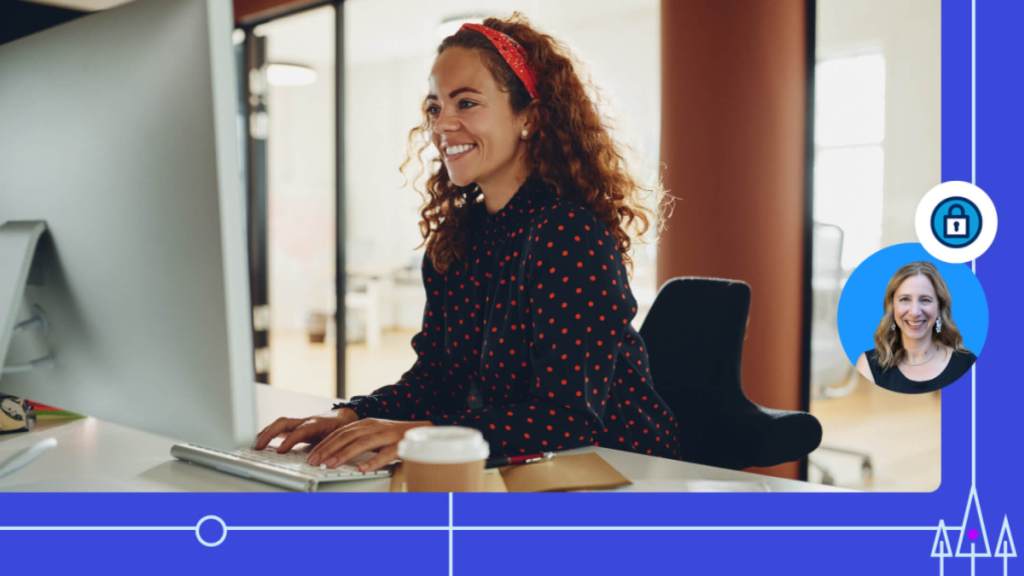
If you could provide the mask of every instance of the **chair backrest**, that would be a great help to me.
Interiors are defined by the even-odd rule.
[[[833,282],[837,283],[841,281],[843,271],[841,262],[844,242],[844,231],[838,226],[822,222],[814,221],[813,226],[813,256],[812,260],[813,266],[812,272],[814,280]]]
[[[703,461],[701,453],[715,442],[708,436],[714,429],[719,407],[735,401],[742,396],[740,371],[743,347],[751,297],[750,286],[742,281],[695,277],[681,277],[670,280],[661,287],[640,331],[647,348],[655,388],[672,409],[680,423],[681,446],[684,460]]]
[[[844,351],[838,335],[837,320],[838,306],[844,274],[841,262],[844,239],[844,232],[840,227],[822,222],[813,222],[813,255],[812,286],[813,292],[811,338],[811,376],[810,381],[812,398],[817,399],[844,396],[852,392],[858,380]]]

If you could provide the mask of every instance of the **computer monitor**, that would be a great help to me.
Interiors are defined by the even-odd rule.
[[[44,284],[28,286],[25,300],[0,303],[0,327],[13,325],[13,314],[23,319],[32,305],[43,309],[49,325],[48,344],[55,360],[27,371],[9,370],[0,377],[0,391],[186,441],[226,447],[252,442],[256,427],[244,203],[241,181],[231,3],[225,0],[138,0],[0,46],[0,226],[11,221],[44,221],[47,229],[35,262]],[[14,334],[6,361],[8,367],[31,359],[20,356],[19,334]],[[13,274],[11,261],[0,263],[0,276]]]

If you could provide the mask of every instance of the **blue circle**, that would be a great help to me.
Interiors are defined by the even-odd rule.
[[[913,261],[928,261],[935,265],[948,287],[952,300],[951,315],[963,338],[965,347],[979,357],[986,340],[989,322],[989,312],[987,302],[982,286],[967,264],[951,264],[935,259],[919,243],[904,243],[885,248],[871,255],[854,270],[847,281],[840,297],[837,322],[840,339],[844,350],[851,363],[855,364],[860,354],[875,348],[874,335],[884,313],[883,301],[887,285],[890,279],[899,268]]]
[[[931,231],[935,238],[943,245],[953,248],[961,248],[970,245],[980,234],[983,224],[981,212],[973,202],[966,198],[958,196],[954,196],[945,199],[934,208],[931,217]]]

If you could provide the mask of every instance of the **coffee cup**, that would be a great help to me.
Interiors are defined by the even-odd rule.
[[[468,427],[448,426],[424,426],[408,430],[398,445],[398,454],[402,461],[408,492],[463,492],[482,491],[484,487],[484,466],[489,453],[489,448],[480,431]]]

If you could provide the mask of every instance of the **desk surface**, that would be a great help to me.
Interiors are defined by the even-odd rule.
[[[90,417],[63,423],[41,423],[33,432],[0,436],[0,460],[46,437],[56,438],[59,446],[48,451],[28,467],[0,480],[0,491],[30,491],[35,492],[68,491],[234,492],[279,491],[274,487],[175,460],[168,454],[175,440]],[[802,492],[837,491],[831,487],[648,456],[606,448],[586,447],[568,453],[597,452],[623,474],[632,480],[633,484],[618,491],[741,491]],[[262,386],[258,386],[257,403],[260,423],[265,425],[279,416],[301,416],[324,412],[331,404],[324,399]],[[389,479],[370,479],[326,485],[323,491],[388,491]]]

